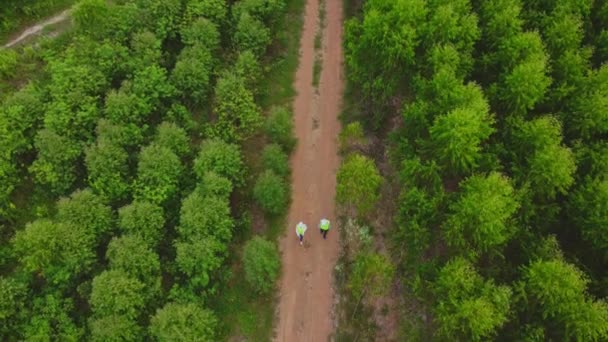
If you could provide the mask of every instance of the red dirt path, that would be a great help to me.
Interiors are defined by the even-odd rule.
[[[333,286],[333,271],[338,255],[338,228],[336,224],[334,199],[335,195],[336,173],[340,163],[337,144],[337,136],[340,131],[339,115],[343,90],[342,71],[342,0],[326,0],[326,26],[323,33],[323,63],[318,93],[312,86],[314,55],[314,40],[318,17],[319,0],[307,0],[304,23],[300,45],[300,62],[294,85],[297,93],[294,105],[294,120],[298,143],[291,160],[293,192],[286,235],[280,241],[283,265],[283,274],[280,283],[280,294],[275,335],[276,341],[326,341],[334,331],[333,316],[334,291]],[[301,220],[308,225],[308,230],[305,235],[303,247],[299,245],[295,233],[295,224]],[[325,241],[319,233],[318,223],[324,216],[332,222],[332,227]]]

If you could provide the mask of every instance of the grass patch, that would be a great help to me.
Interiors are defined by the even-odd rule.
[[[323,55],[322,48],[323,36],[323,32],[325,28],[326,24],[326,5],[325,0],[320,0],[319,4],[318,15],[318,25],[316,31],[314,43],[315,57],[313,68],[313,75],[312,84],[314,88],[318,88],[320,81],[320,77],[322,69]]]
[[[268,341],[272,339],[274,314],[276,299],[274,293],[267,295],[260,295],[252,291],[251,287],[245,279],[242,267],[242,252],[245,242],[255,234],[251,224],[256,225],[254,215],[235,235],[235,242],[231,247],[229,264],[230,270],[228,280],[218,295],[210,299],[209,305],[217,315],[220,324],[218,340],[242,339],[252,341]],[[288,0],[286,13],[276,29],[277,35],[275,42],[270,48],[270,57],[263,62],[266,68],[265,76],[261,83],[261,93],[257,102],[267,113],[273,106],[286,106],[290,108],[296,92],[293,86],[294,79],[299,60],[299,45],[302,26],[305,0]],[[259,153],[266,142],[262,136],[253,139],[243,150],[252,175],[260,174]],[[285,229],[286,213],[277,217],[264,219],[261,235],[270,241],[276,241]],[[252,185],[243,190],[242,196],[248,197],[255,180],[252,176],[247,183]],[[238,203],[253,203],[252,198],[241,198]],[[242,208],[244,213],[249,208]]]
[[[318,88],[320,81],[320,77],[322,69],[322,57],[320,56],[316,56],[315,59],[313,67],[313,87]]]

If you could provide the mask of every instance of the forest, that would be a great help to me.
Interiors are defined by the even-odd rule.
[[[280,270],[280,258],[271,234],[252,234],[252,225],[267,231],[281,222],[289,201],[289,154],[294,144],[290,106],[293,53],[284,52],[299,29],[285,29],[285,22],[297,23],[290,17],[301,10],[301,2],[286,0],[81,0],[71,10],[70,28],[59,36],[15,49],[0,49],[0,335],[2,340],[91,341],[214,341],[229,337],[235,324],[271,327],[270,319],[251,307],[263,305],[271,316],[270,293]],[[2,34],[69,1],[47,0],[43,1],[9,1],[0,11]],[[250,316],[230,317],[235,310]],[[235,285],[240,295],[231,296]]]
[[[362,296],[395,295],[390,299],[399,301],[399,340],[478,341],[604,341],[608,339],[608,78],[608,0],[368,0],[347,2],[344,47],[348,88],[343,116],[347,124],[341,136],[348,157],[338,176],[338,201],[358,214],[351,233],[345,235],[350,250],[345,288],[359,306]],[[373,253],[374,247],[360,247],[383,228],[389,257]],[[362,340],[374,338],[359,331],[345,336]],[[357,312],[343,320],[348,324]],[[388,228],[376,224],[388,221]]]

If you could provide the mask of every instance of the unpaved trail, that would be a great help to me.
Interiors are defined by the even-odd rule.
[[[3,47],[8,48],[28,38],[29,36],[38,34],[46,27],[66,20],[69,18],[70,10],[68,9],[58,14],[24,30],[18,37],[5,44]]]
[[[283,265],[283,274],[280,283],[280,295],[275,332],[275,341],[326,341],[334,331],[333,316],[334,291],[333,286],[333,271],[338,255],[339,246],[334,203],[337,170],[340,162],[336,138],[340,131],[339,115],[343,90],[342,71],[342,0],[326,0],[326,24],[323,34],[323,64],[318,92],[312,87],[315,31],[318,19],[319,0],[306,0],[304,25],[300,43],[300,61],[294,84],[297,94],[294,105],[294,121],[298,143],[291,160],[293,193],[286,234],[280,241]],[[299,245],[295,232],[295,224],[301,220],[308,225],[304,247]],[[332,222],[332,227],[325,241],[319,233],[318,223],[324,216]]]

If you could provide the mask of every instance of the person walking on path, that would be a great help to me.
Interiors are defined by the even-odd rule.
[[[323,238],[326,239],[326,237],[327,233],[330,228],[330,221],[326,219],[321,219],[319,226],[320,232],[322,235],[323,233]]]
[[[300,243],[301,246],[303,243],[304,234],[307,229],[307,227],[303,222],[299,222],[296,226],[296,233],[299,239]]]

